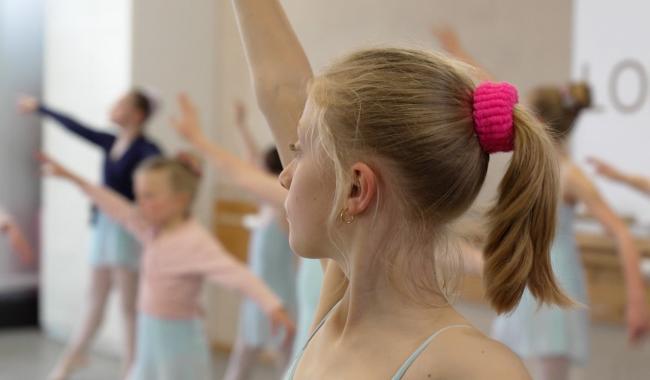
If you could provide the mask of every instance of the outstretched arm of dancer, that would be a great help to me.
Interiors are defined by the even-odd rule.
[[[199,270],[206,274],[210,280],[227,287],[241,292],[256,302],[269,318],[272,324],[274,331],[280,327],[284,328],[286,333],[285,337],[289,342],[295,333],[295,324],[282,304],[282,302],[262,280],[256,276],[244,265],[238,261],[217,241],[212,240],[202,251],[193,253],[202,256],[197,260],[190,260],[200,264]]]
[[[33,249],[22,230],[16,223],[11,216],[0,210],[0,233],[5,235],[9,240],[10,246],[13,253],[16,254],[22,264],[26,266],[30,266],[34,264],[36,260],[36,257]]]
[[[21,112],[25,114],[30,114],[37,113],[41,115],[50,117],[56,121],[66,129],[71,132],[100,147],[106,150],[110,150],[116,138],[111,134],[98,131],[88,127],[82,124],[76,120],[66,115],[51,109],[40,103],[35,97],[23,96],[18,101],[18,107]]]
[[[449,26],[433,27],[433,35],[438,41],[443,50],[457,59],[474,67],[480,80],[494,80],[494,76],[481,65],[462,45],[459,37],[456,31]]]
[[[115,192],[107,188],[94,185],[66,168],[62,165],[50,157],[44,154],[40,154],[39,159],[43,165],[43,172],[48,175],[65,179],[73,183],[79,187],[100,210],[114,220],[122,225],[141,241],[145,240],[152,228],[139,214],[136,207],[126,198]]]
[[[282,187],[277,178],[252,164],[241,159],[209,140],[202,131],[196,108],[187,95],[182,94],[177,98],[181,112],[180,116],[172,118],[172,124],[178,133],[189,142],[212,162],[220,173],[226,176],[238,186],[255,195],[258,199],[270,203],[279,210],[283,209],[287,191]]]
[[[627,293],[627,308],[626,312],[628,331],[628,338],[631,343],[636,343],[642,340],[650,328],[650,316],[646,302],[644,283],[640,268],[640,255],[630,232],[623,220],[608,206],[592,183],[577,166],[572,166],[567,173],[567,188],[571,197],[584,203],[589,211],[605,228],[608,233],[616,239],[620,260],[624,275]]]
[[[588,162],[594,166],[599,174],[614,181],[620,182],[631,187],[644,194],[650,196],[650,178],[640,176],[626,173],[597,158],[589,158]]]

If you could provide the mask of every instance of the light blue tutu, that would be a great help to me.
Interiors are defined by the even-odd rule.
[[[115,222],[103,213],[98,212],[95,226],[93,234],[90,258],[90,262],[93,267],[109,266],[112,267],[123,267],[137,271],[139,267],[141,251],[141,247],[137,240],[125,229],[119,224]]]
[[[521,301],[515,310],[510,314],[497,317],[493,325],[492,336],[507,345],[520,356],[526,359],[553,356],[564,356],[570,358],[574,365],[585,365],[589,356],[589,313],[585,306],[572,309],[562,309],[558,307],[539,306],[527,288]],[[574,210],[564,204],[559,210],[559,220],[555,239],[551,251],[552,268],[561,287],[573,300],[585,305],[588,301],[585,278],[573,230]]]
[[[181,320],[167,320],[140,313],[138,317],[136,350],[135,361],[128,380],[214,380],[212,358],[202,323],[199,319]]]
[[[295,317],[295,298],[296,258],[290,249],[286,232],[282,231],[274,218],[270,217],[263,223],[254,229],[249,252],[249,263],[250,270],[265,282],[274,293],[280,297],[286,310]],[[269,319],[258,304],[249,299],[244,299],[241,309],[240,320],[240,335],[248,346],[257,347],[278,347],[282,340],[282,335],[271,336]]]
[[[298,270],[297,279],[298,316],[296,334],[294,342],[293,351],[294,358],[301,351],[307,342],[311,332],[311,327],[314,321],[316,309],[318,305],[323,278],[323,272],[320,260],[316,259],[303,259],[300,260],[300,266]]]

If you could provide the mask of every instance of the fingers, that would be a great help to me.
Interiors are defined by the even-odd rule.
[[[52,159],[45,153],[41,151],[38,151],[35,155],[37,160],[41,163],[44,164],[46,164],[52,162]]]
[[[30,113],[35,111],[38,107],[38,102],[36,98],[29,96],[28,96],[23,95],[18,98],[17,103],[17,107],[21,113]]]

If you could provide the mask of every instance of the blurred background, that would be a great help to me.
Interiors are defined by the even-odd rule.
[[[39,255],[38,263],[25,268],[9,252],[5,241],[0,244],[0,379],[43,379],[78,321],[88,281],[87,253],[90,242],[89,203],[81,193],[60,181],[40,180],[34,151],[45,149],[86,177],[99,182],[100,155],[59,129],[38,127],[40,119],[17,116],[15,98],[22,93],[37,95],[51,106],[67,110],[92,125],[111,127],[106,114],[113,100],[135,85],[153,89],[162,103],[147,132],[171,152],[183,146],[167,121],[176,110],[175,95],[184,90],[197,102],[209,136],[240,156],[244,148],[234,129],[233,101],[240,98],[250,110],[250,124],[259,143],[271,144],[271,136],[256,106],[231,4],[226,0],[0,0],[0,205],[22,225]],[[394,44],[439,50],[431,29],[444,24],[456,29],[465,48],[498,79],[513,82],[523,95],[539,84],[561,84],[575,78],[591,82],[596,106],[582,115],[571,144],[573,157],[591,173],[584,159],[595,154],[623,169],[650,177],[650,96],[649,92],[650,50],[642,48],[650,33],[650,4],[637,1],[429,0],[282,0],[284,7],[316,71],[342,54],[359,47]],[[593,318],[590,363],[575,373],[575,379],[650,379],[650,345],[631,350],[627,345],[623,320],[623,285],[613,243],[586,214],[578,220],[578,239],[588,275]],[[245,261],[247,233],[240,221],[253,202],[215,174],[209,172],[196,207],[202,221],[211,227],[229,249]],[[648,267],[650,256],[650,199],[594,176],[598,189],[631,226]],[[208,335],[222,366],[235,337],[239,297],[227,291],[209,288],[205,290]],[[117,303],[113,302],[94,348],[97,358],[77,379],[117,379],[117,353],[121,337]],[[469,277],[459,303],[470,319],[487,332],[493,315],[481,298],[480,280]],[[493,158],[481,200],[491,200],[508,157],[504,155]],[[263,360],[257,375],[266,379]]]

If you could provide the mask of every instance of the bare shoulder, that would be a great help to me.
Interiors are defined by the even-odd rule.
[[[404,379],[425,379],[486,380],[499,379],[506,380],[531,380],[530,375],[520,358],[504,345],[486,336],[475,328],[454,328],[446,331],[438,336],[416,361]]]
[[[590,179],[579,166],[571,162],[563,165],[563,181],[565,190],[573,200],[584,200],[584,198],[589,198],[598,194],[596,187]]]

